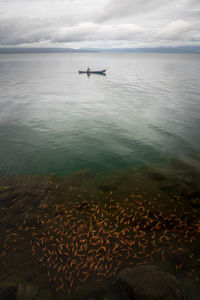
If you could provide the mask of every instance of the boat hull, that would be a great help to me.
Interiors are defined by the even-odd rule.
[[[84,71],[79,71],[79,74],[105,74],[106,70],[102,70],[98,71],[88,71],[90,72]]]

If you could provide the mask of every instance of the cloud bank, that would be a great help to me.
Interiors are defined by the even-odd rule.
[[[0,0],[0,46],[16,46],[77,47],[98,47],[102,48],[123,47],[144,47],[167,46],[194,45],[200,45],[200,1],[194,0],[168,0],[164,1],[158,0],[122,0],[104,0],[100,1],[92,0]]]

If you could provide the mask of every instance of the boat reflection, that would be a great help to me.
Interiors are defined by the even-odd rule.
[[[86,73],[88,78],[92,75],[95,75],[106,76],[106,73]]]

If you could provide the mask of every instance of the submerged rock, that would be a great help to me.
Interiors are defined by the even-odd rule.
[[[191,200],[190,204],[193,208],[198,209],[200,209],[200,198],[195,198]]]
[[[107,192],[115,190],[117,187],[115,183],[105,183],[100,185],[99,184],[99,189],[103,191],[103,192]]]
[[[0,300],[50,300],[52,299],[50,291],[47,289],[41,289],[37,286],[32,285],[26,282],[19,282],[19,283],[15,280],[11,281],[1,281],[0,284]]]
[[[162,181],[166,180],[166,177],[162,174],[156,170],[152,170],[148,172],[148,175],[150,179],[157,181]]]
[[[39,289],[39,287],[31,285],[27,283],[22,282],[24,283],[19,283],[17,291],[17,296],[16,300],[34,300],[35,296],[36,296]]]
[[[40,289],[37,294],[36,297],[35,296],[33,300],[50,300],[52,299],[50,291],[46,289]]]
[[[140,266],[133,268],[127,268],[120,271],[117,277],[117,281],[119,285],[124,291],[128,298],[128,299],[141,300],[183,300],[184,298],[179,281],[170,273],[160,268],[153,265],[148,265],[144,266]]]
[[[189,202],[189,203],[192,207],[196,209],[200,209],[200,192],[199,190],[196,190],[192,191],[191,193],[191,191],[186,194],[185,197]]]
[[[173,193],[178,192],[176,191],[180,190],[180,185],[176,182],[166,182],[165,184],[161,185],[160,186],[160,190],[161,190],[167,193],[171,193],[169,194]]]
[[[17,288],[14,286],[9,286],[11,287],[0,288],[0,299],[3,300],[16,300]]]

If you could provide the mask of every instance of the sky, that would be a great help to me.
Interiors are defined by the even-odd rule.
[[[200,0],[0,0],[0,47],[55,47],[80,48],[127,48],[150,47],[173,47],[185,45],[200,45]]]

